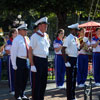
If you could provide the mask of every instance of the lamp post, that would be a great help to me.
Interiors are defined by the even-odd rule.
[[[19,24],[24,24],[26,22],[22,20],[22,16],[20,15],[19,14],[13,23],[14,28],[15,27],[21,25]]]

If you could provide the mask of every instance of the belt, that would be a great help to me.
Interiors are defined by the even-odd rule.
[[[27,57],[23,56],[19,57],[18,55],[18,58],[25,59],[27,59]]]
[[[61,54],[55,54],[58,55],[63,55]]]
[[[92,52],[95,53],[100,53],[100,52]]]
[[[78,54],[81,55],[89,55],[87,54]]]

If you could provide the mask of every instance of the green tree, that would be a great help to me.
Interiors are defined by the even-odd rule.
[[[0,13],[4,15],[4,17],[5,17],[10,14],[10,15],[15,14],[15,15],[19,13],[23,14],[24,15],[26,14],[24,13],[28,14],[30,13],[25,13],[28,12],[33,11],[33,13],[37,11],[38,12],[38,16],[37,17],[47,16],[51,14],[49,13],[53,13],[56,14],[56,15],[58,19],[58,28],[65,28],[68,23],[67,24],[68,17],[76,14],[76,11],[80,11],[83,12],[84,15],[88,16],[90,10],[91,4],[92,1],[90,0],[9,0],[11,1],[5,0],[0,0]],[[93,4],[93,7],[92,12],[94,12],[96,6],[97,0],[95,0]]]

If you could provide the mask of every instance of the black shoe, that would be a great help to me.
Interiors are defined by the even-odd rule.
[[[23,98],[20,100],[31,100],[28,98]]]
[[[31,100],[28,98],[23,98],[20,100]]]

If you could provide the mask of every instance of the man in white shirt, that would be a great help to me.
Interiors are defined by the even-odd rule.
[[[25,90],[28,78],[29,70],[27,64],[28,52],[28,48],[29,42],[25,37],[27,33],[27,24],[23,24],[21,25],[17,28],[18,30],[18,34],[16,38],[14,38],[11,49],[11,59],[13,67],[13,68],[15,71],[15,99],[18,100],[29,100],[24,94],[24,90]]]
[[[47,30],[48,23],[47,21],[47,17],[44,17],[40,19],[35,23],[38,27],[38,31],[34,33],[31,37],[30,45],[29,50],[29,57],[31,65],[32,77],[32,100],[44,100],[44,95],[46,87],[47,81],[48,65],[47,58],[49,51],[50,43],[49,45],[49,40],[47,36],[47,33],[45,33]]]
[[[62,51],[63,56],[65,61],[66,71],[67,81],[66,79],[67,87],[66,85],[67,89],[66,92],[67,90],[67,100],[77,100],[75,98],[75,94],[76,80],[76,76],[77,70],[76,66],[78,51],[78,45],[76,39],[77,41],[77,37],[74,36],[76,35],[78,28],[78,23],[76,24],[74,24],[67,27],[69,28],[71,33],[67,36],[64,40]]]

